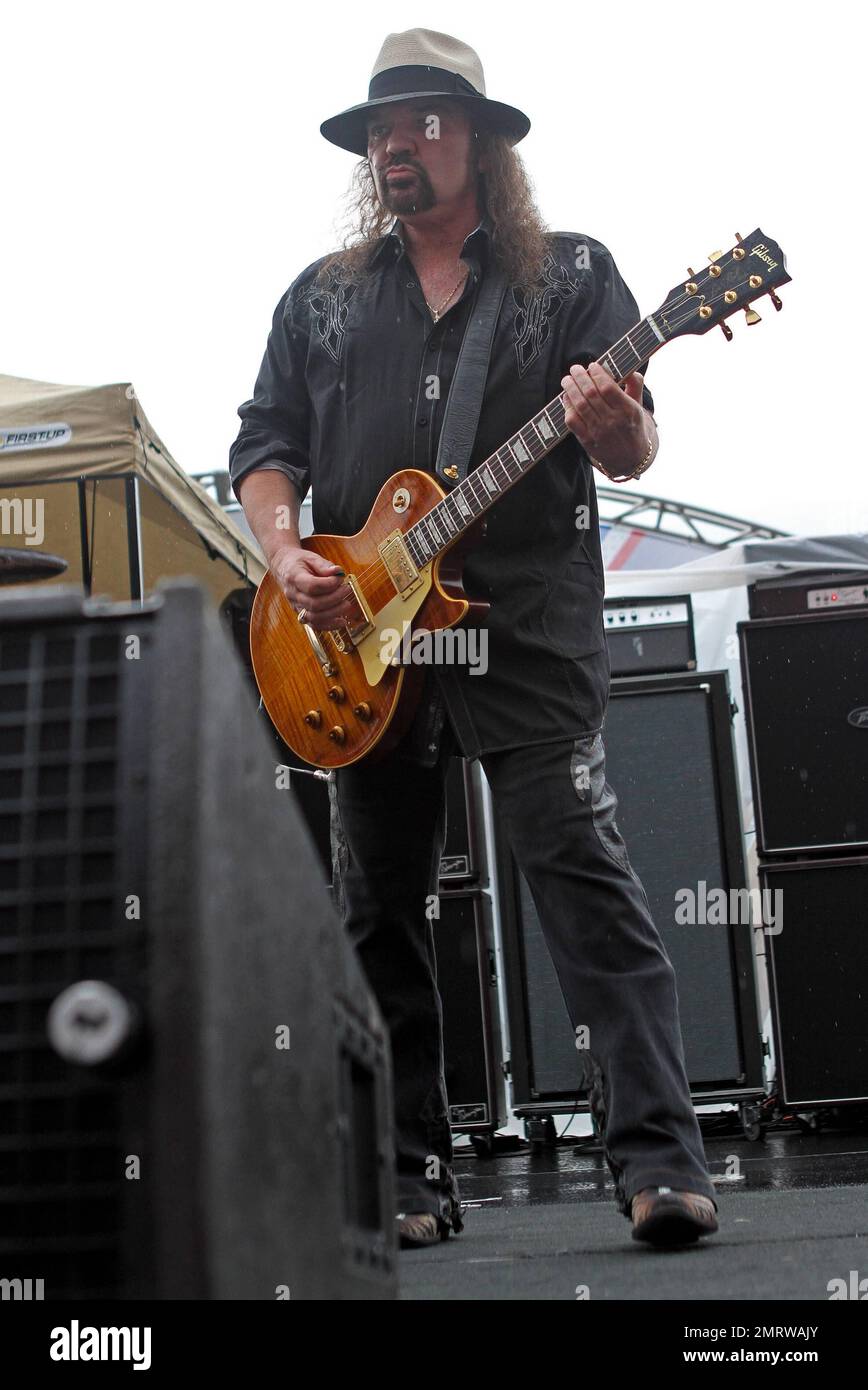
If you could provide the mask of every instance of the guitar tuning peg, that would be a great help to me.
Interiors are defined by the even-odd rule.
[[[780,311],[782,308],[782,301],[775,291],[769,291],[769,296],[772,301],[776,311]]]
[[[747,305],[744,310],[746,321],[749,326],[751,326],[762,321],[760,316],[754,309]]]
[[[723,253],[720,249],[708,254],[707,259],[713,263],[720,259]]]
[[[731,341],[733,337],[733,332],[729,325],[725,322],[721,322],[719,326],[727,341]]]
[[[735,235],[737,242],[742,243],[743,239],[740,233],[736,231]]]

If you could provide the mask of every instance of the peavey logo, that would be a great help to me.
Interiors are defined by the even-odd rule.
[[[868,706],[854,708],[848,715],[848,723],[857,728],[862,728],[868,730]]]
[[[758,243],[750,252],[750,256],[756,256],[761,260],[768,264],[771,269],[776,269],[779,263],[770,256],[768,248],[764,243]]]

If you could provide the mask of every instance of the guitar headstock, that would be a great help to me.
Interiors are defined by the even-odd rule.
[[[675,287],[652,317],[667,340],[686,334],[702,334],[718,324],[728,339],[732,337],[732,331],[724,320],[741,309],[745,310],[748,324],[759,322],[761,317],[749,306],[762,295],[769,295],[776,309],[783,307],[775,289],[792,280],[786,270],[785,257],[779,246],[757,228],[748,238],[737,237],[736,245],[726,252],[713,252],[708,259],[712,263],[697,274],[690,270],[682,283]]]

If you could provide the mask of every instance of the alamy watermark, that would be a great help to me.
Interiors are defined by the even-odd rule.
[[[705,880],[700,880],[695,888],[680,888],[675,893],[676,908],[673,921],[678,925],[750,925],[763,928],[764,933],[771,936],[780,935],[783,923],[783,892],[779,889],[737,889],[709,888]]]
[[[488,667],[488,629],[458,627],[430,630],[420,628],[413,630],[409,620],[404,620],[401,632],[393,628],[384,628],[380,635],[381,656],[385,663],[396,665],[460,665],[469,667],[471,675],[486,674]]]
[[[0,532],[4,535],[24,535],[26,545],[42,545],[45,536],[44,521],[44,499],[23,498],[0,498]]]

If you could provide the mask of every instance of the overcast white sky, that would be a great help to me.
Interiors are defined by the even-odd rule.
[[[371,66],[386,33],[419,25],[455,34],[481,53],[489,95],[522,107],[534,122],[520,148],[550,226],[592,235],[609,245],[644,314],[654,310],[687,269],[759,226],[785,250],[793,283],[782,290],[783,313],[761,301],[762,324],[748,329],[739,313],[729,346],[719,331],[678,341],[655,357],[648,372],[661,432],[661,454],[645,482],[661,494],[807,534],[868,529],[863,371],[865,34],[853,3],[698,5],[679,0],[534,6],[484,3],[295,5],[262,0],[228,3],[71,1],[6,8],[1,22],[3,181],[0,371],[55,383],[133,382],[145,411],[173,454],[192,473],[226,466],[240,402],[250,396],[276,302],[300,269],[335,245],[334,225],[355,161],[319,136],[319,121],[366,97]]]

